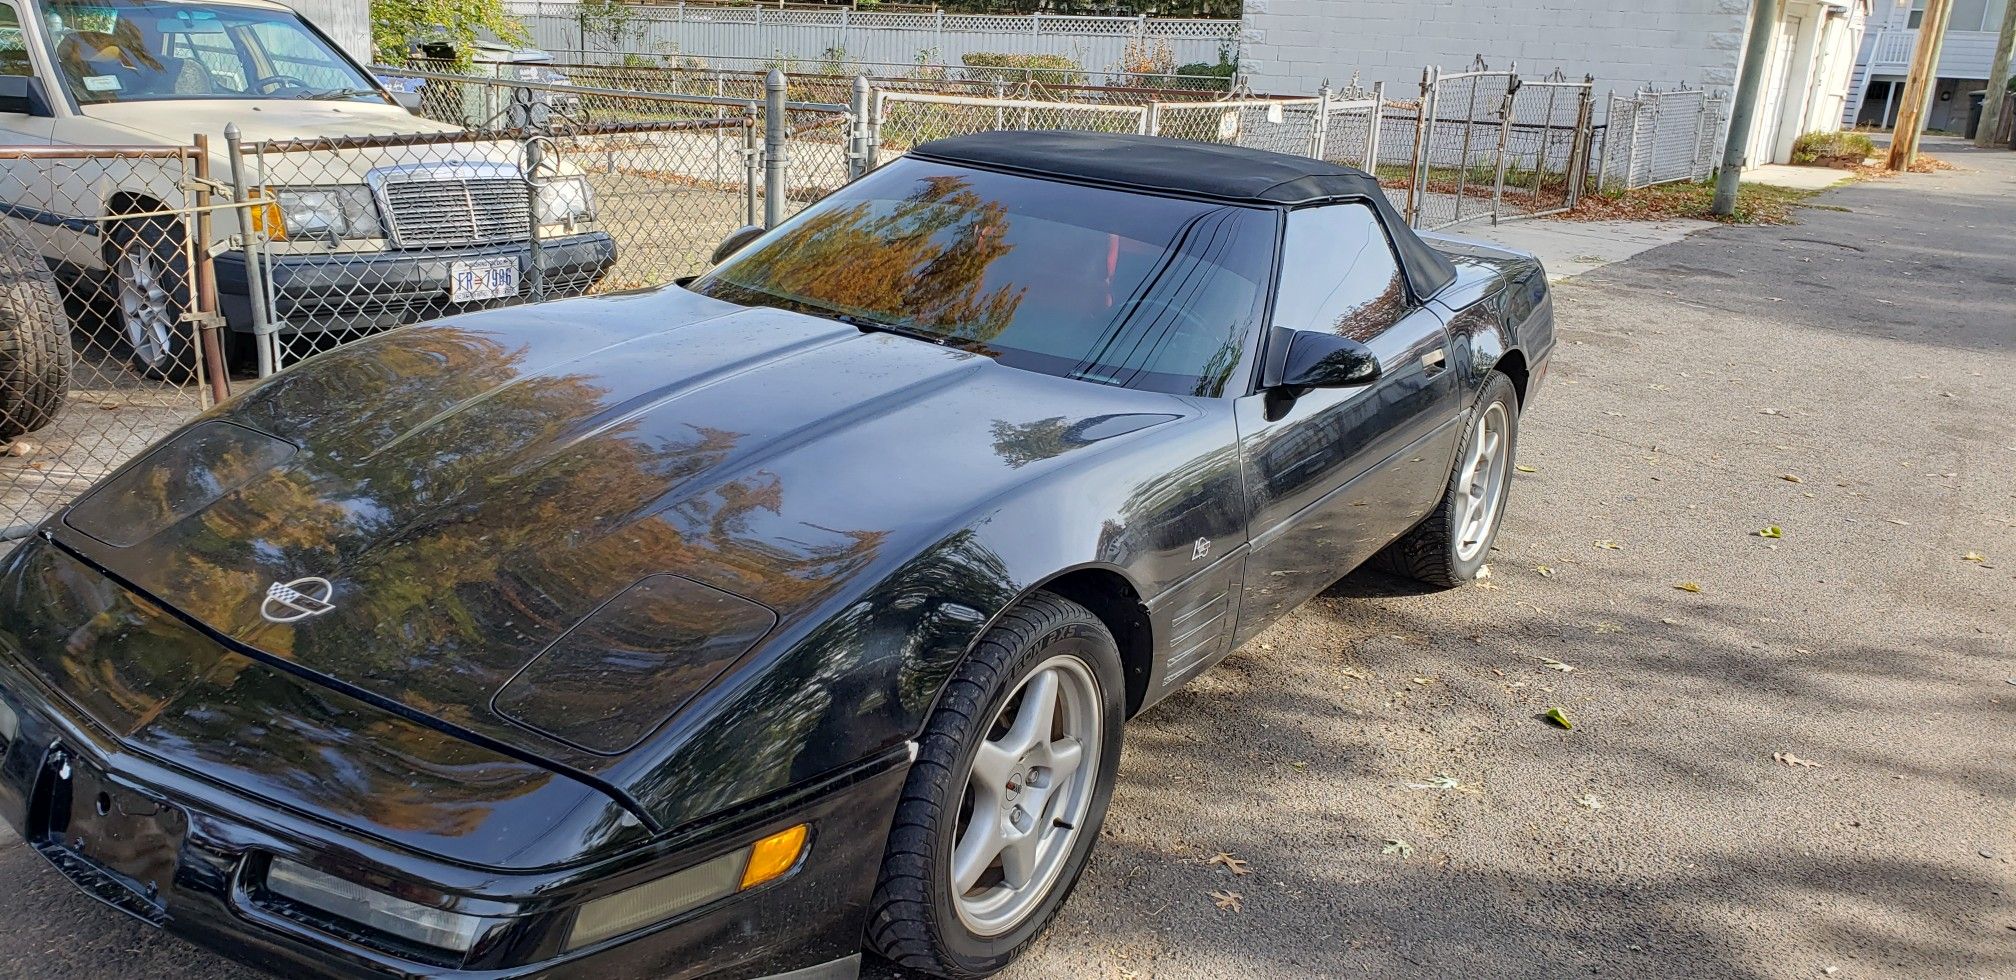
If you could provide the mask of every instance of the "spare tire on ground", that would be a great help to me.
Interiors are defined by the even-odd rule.
[[[0,444],[52,423],[68,393],[72,359],[69,322],[57,283],[37,249],[13,228],[0,223]]]

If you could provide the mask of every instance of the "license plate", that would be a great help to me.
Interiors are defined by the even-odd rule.
[[[451,262],[451,301],[459,303],[479,300],[512,297],[518,294],[519,272],[517,258],[507,257],[465,260]]]

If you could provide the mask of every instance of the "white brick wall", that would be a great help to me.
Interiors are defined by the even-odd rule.
[[[1598,92],[1629,93],[1648,83],[1669,88],[1681,83],[1733,88],[1742,47],[1748,6],[1746,0],[1659,0],[1625,12],[1612,0],[1535,0],[1513,4],[1502,0],[1246,0],[1241,64],[1258,92],[1308,92],[1327,78],[1340,86],[1357,70],[1363,83],[1385,80],[1393,97],[1410,97],[1424,66],[1434,64],[1458,71],[1482,53],[1494,69],[1515,61],[1523,74],[1538,75],[1560,68],[1572,76],[1594,74]]]

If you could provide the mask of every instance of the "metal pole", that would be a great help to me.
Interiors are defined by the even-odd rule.
[[[238,215],[245,256],[248,299],[254,334],[258,376],[264,378],[273,375],[275,367],[271,338],[273,333],[263,284],[264,274],[260,264],[260,221],[256,219],[256,212],[265,205],[255,203],[247,188],[242,148],[241,132],[235,123],[228,123],[224,131],[232,174],[235,209]]]
[[[869,84],[865,76],[857,75],[853,81],[850,108],[848,151],[848,170],[850,179],[857,178],[866,173],[866,139],[870,97]]]
[[[531,303],[544,300],[543,249],[540,234],[541,219],[540,178],[544,155],[544,139],[535,135],[524,142],[525,178],[528,208],[528,291]]]
[[[1332,90],[1328,79],[1325,79],[1318,91],[1317,102],[1313,117],[1308,152],[1311,157],[1320,160],[1325,159],[1327,147],[1327,136]]]
[[[1507,153],[1511,123],[1519,81],[1516,75],[1508,76],[1508,88],[1502,104],[1493,181],[1491,221],[1494,226],[1498,223],[1502,206],[1502,196],[1507,168]]]
[[[788,121],[784,109],[786,81],[782,72],[774,67],[766,75],[764,84],[765,90],[763,173],[764,181],[764,224],[766,228],[774,227],[783,220],[786,189],[787,144],[786,139]]]
[[[1714,214],[1724,216],[1733,214],[1736,206],[1741,174],[1760,96],[1765,65],[1777,22],[1778,0],[1753,0],[1748,37],[1732,108],[1729,132],[1725,142],[1721,172],[1718,177],[1712,208]]]
[[[758,188],[760,180],[761,148],[758,142],[758,109],[752,102],[745,118],[744,133],[745,225],[756,225],[759,219],[758,202]]]
[[[200,351],[213,401],[223,401],[230,396],[220,325],[213,259],[211,254],[212,230],[210,179],[210,144],[207,133],[196,133],[193,140],[194,154],[193,166],[194,184],[195,251],[196,307],[194,311]]]
[[[1364,169],[1366,173],[1376,176],[1379,162],[1379,151],[1383,127],[1384,81],[1379,81],[1374,84],[1372,98],[1373,104],[1369,118],[1366,142]]]

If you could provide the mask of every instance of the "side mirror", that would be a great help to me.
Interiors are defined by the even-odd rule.
[[[729,234],[717,247],[712,256],[711,263],[718,264],[735,254],[752,241],[763,234],[765,229],[756,225],[746,225]]]
[[[1332,334],[1312,331],[1294,331],[1291,336],[1289,349],[1283,369],[1281,387],[1302,389],[1354,387],[1369,384],[1381,377],[1381,366],[1376,355],[1364,344]]]
[[[40,79],[30,76],[10,76],[0,76],[0,113],[12,113],[45,118],[54,116]]]

